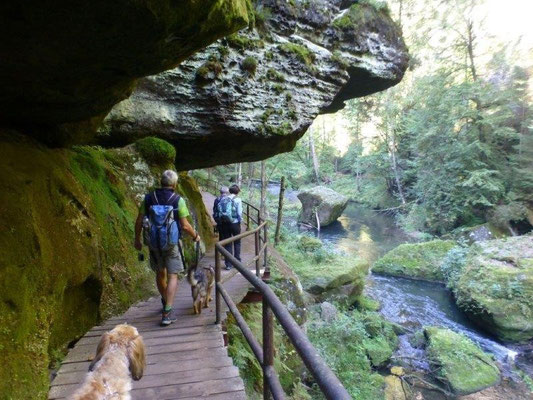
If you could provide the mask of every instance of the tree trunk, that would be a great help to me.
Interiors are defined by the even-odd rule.
[[[261,188],[260,209],[260,215],[263,220],[266,220],[266,194],[267,190],[266,171],[266,161],[262,160],[264,161],[261,161]]]
[[[315,150],[313,137],[311,132],[309,132],[309,145],[310,151],[315,177],[317,184],[320,184],[319,166],[318,161]]]
[[[406,201],[404,196],[402,187],[399,175],[396,157],[394,148],[391,148],[390,151],[392,168],[393,170],[395,181],[400,198],[403,205],[405,205]]]
[[[240,188],[242,184],[242,163],[238,163],[237,166],[237,184]]]
[[[280,188],[279,198],[278,209],[277,220],[275,232],[274,243],[276,246],[279,242],[280,236],[280,229],[282,221],[282,216],[283,206],[285,187],[285,177],[283,176],[281,177]]]

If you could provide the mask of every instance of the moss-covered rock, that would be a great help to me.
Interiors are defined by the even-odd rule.
[[[320,186],[315,187],[307,190],[303,190],[299,192],[298,197],[302,204],[301,212],[298,219],[303,222],[316,226],[317,224],[317,215],[320,222],[320,226],[326,226],[334,222],[342,213],[346,207],[348,202],[348,198],[340,194],[329,188]]]
[[[456,283],[453,288],[458,306],[472,319],[491,333],[506,341],[525,341],[533,338],[533,235],[480,242],[472,246],[469,251],[463,268]]]
[[[169,141],[182,151],[175,162],[178,170],[188,170],[236,162],[257,161],[292,149],[319,113],[339,111],[346,100],[383,90],[399,82],[408,64],[408,54],[399,29],[388,14],[380,8],[368,3],[354,5],[353,17],[347,29],[338,29],[334,24],[345,15],[348,4],[337,0],[303,1],[254,1],[257,29],[253,25],[225,38],[190,57],[173,69],[142,79],[131,96],[115,106],[105,121],[105,133],[99,143],[108,146],[124,145],[144,136],[157,136]],[[269,109],[280,110],[265,121],[264,111]],[[176,35],[178,44],[189,39],[184,35]]]
[[[48,365],[60,357],[67,344],[79,337],[102,319],[124,310],[134,302],[154,292],[154,277],[146,262],[139,262],[133,244],[133,226],[142,194],[155,184],[162,169],[172,168],[171,164],[150,167],[132,145],[126,149],[108,150],[85,146],[71,150],[49,149],[13,132],[0,134],[0,181],[3,188],[1,195],[0,258],[0,397],[18,399],[45,399],[48,391]]]
[[[452,241],[434,240],[428,242],[413,244],[403,244],[390,251],[378,260],[372,268],[372,271],[381,274],[444,282],[444,277],[440,268],[440,264],[448,252],[457,245]]]
[[[485,353],[467,337],[447,329],[434,327],[426,327],[424,331],[427,342],[427,355],[436,372],[436,378],[445,384],[454,394],[464,395],[476,392],[499,383],[500,379],[500,372],[490,355]]]
[[[136,149],[147,162],[152,165],[171,165],[174,163],[176,156],[176,150],[171,144],[161,139],[154,137],[146,137],[135,142]]]

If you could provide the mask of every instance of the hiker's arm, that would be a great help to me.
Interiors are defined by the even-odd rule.
[[[142,230],[142,224],[144,215],[140,210],[137,217],[137,218],[135,222],[135,240],[134,245],[137,250],[142,250],[141,234]]]
[[[186,217],[183,217],[179,219],[181,230],[187,232],[193,239],[196,242],[200,241],[200,236],[190,224]]]

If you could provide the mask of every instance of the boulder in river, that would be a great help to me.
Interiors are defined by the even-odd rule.
[[[500,371],[490,355],[483,352],[480,348],[464,335],[456,333],[448,329],[436,327],[426,327],[424,331],[427,342],[426,352],[431,364],[434,368],[437,379],[445,384],[455,395],[464,395],[476,392],[499,383],[500,379]]]
[[[386,275],[405,277],[443,282],[445,279],[439,266],[446,255],[457,244],[453,241],[435,240],[432,241],[414,244],[403,244],[390,251],[377,261],[371,269],[375,272]]]
[[[299,216],[299,221],[316,226],[317,224],[316,218],[317,214],[321,226],[326,226],[337,220],[344,210],[348,202],[348,198],[329,188],[318,186],[307,190],[302,191],[297,195],[302,204],[302,209]]]
[[[481,242],[472,246],[469,252],[459,278],[454,286],[458,306],[472,319],[487,330],[504,341],[527,341],[533,337],[533,235],[522,236]]]

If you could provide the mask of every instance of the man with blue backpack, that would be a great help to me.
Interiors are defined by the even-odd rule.
[[[229,195],[217,198],[214,213],[216,215],[215,219],[219,230],[219,239],[222,240],[235,236],[241,233],[242,210],[242,200],[236,196],[240,191],[239,187],[234,184],[229,189]],[[225,249],[237,259],[241,262],[241,240],[239,239],[224,246]],[[232,266],[230,262],[226,258],[225,263],[225,269],[230,270]]]
[[[161,325],[166,326],[176,321],[172,306],[178,286],[177,274],[185,269],[180,254],[179,242],[181,231],[189,234],[195,242],[199,242],[201,238],[187,220],[189,213],[184,199],[174,192],[179,178],[173,170],[165,170],[161,177],[161,188],[146,194],[140,208],[135,225],[135,249],[142,250],[141,233],[143,231],[144,243],[149,246],[150,260],[150,266],[156,273],[156,282],[163,306]]]

